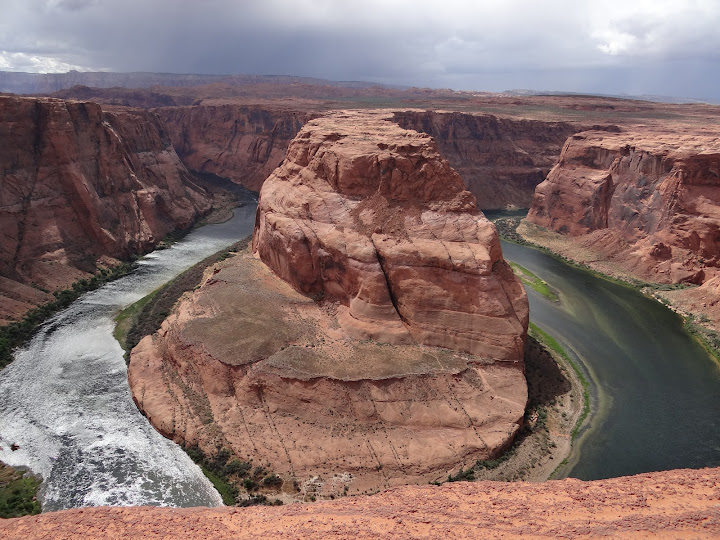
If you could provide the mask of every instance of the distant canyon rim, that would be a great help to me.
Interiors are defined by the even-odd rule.
[[[209,81],[202,86],[139,89],[74,87],[53,97],[0,96],[0,135],[7,143],[0,152],[3,237],[0,276],[3,322],[14,320],[97,268],[152,249],[170,230],[185,229],[229,199],[211,179],[222,176],[261,194],[253,249],[223,264],[199,289],[183,299],[154,338],[146,338],[132,355],[129,378],[137,402],[161,433],[184,442],[228,443],[244,455],[260,453],[282,473],[310,475],[313,470],[341,471],[318,493],[332,495],[354,474],[357,491],[372,491],[399,483],[428,481],[476,459],[494,456],[511,441],[524,412],[526,393],[520,353],[528,322],[522,289],[503,263],[495,231],[475,208],[531,207],[527,221],[518,231],[527,238],[606,273],[653,282],[692,285],[664,295],[681,310],[699,315],[710,330],[720,330],[720,230],[720,108],[706,105],[675,105],[592,97],[527,97],[417,90],[361,89],[260,80],[245,84]],[[688,508],[702,497],[718,500],[715,471],[666,473],[688,487]],[[260,324],[263,333],[281,320],[285,328],[268,342],[222,342],[221,335],[240,339],[220,324],[233,320]],[[221,429],[206,434],[196,405],[183,398],[182,387],[202,389],[204,413],[210,412]],[[236,300],[239,294],[268,306],[268,320],[255,322]],[[493,301],[477,303],[454,292],[449,283],[493,294]],[[699,534],[719,532],[715,506],[692,531]],[[418,395],[453,395],[440,414]],[[449,295],[428,295],[418,283],[441,283]],[[433,436],[419,437],[406,426],[420,426]],[[423,310],[421,300],[437,298],[434,309]],[[235,319],[212,321],[218,313],[232,313]],[[473,332],[478,317],[490,332]],[[387,364],[387,351],[406,350]],[[357,359],[369,355],[378,361],[360,365]],[[343,141],[353,143],[355,154],[343,151]],[[343,367],[327,360],[340,352]],[[324,441],[321,454],[311,449],[318,440]],[[241,430],[250,435],[241,441],[232,437]],[[250,356],[238,361],[238,347]],[[376,418],[386,423],[378,433]]]

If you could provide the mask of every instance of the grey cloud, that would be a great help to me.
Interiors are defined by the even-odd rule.
[[[720,9],[714,2],[697,0],[693,2],[661,0],[630,3],[625,0],[530,1],[510,0],[499,2],[408,0],[383,1],[283,0],[24,0],[0,0],[6,22],[0,21],[0,51],[45,55],[59,62],[96,69],[218,73],[292,74],[338,79],[360,79],[415,85],[495,90],[511,88],[556,89],[574,91],[665,93],[704,97],[718,95],[714,73],[719,73]],[[673,74],[682,71],[684,82]]]

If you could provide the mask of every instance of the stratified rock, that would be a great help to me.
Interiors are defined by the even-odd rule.
[[[720,258],[720,145],[716,133],[668,133],[649,129],[614,133],[590,131],[575,135],[566,142],[560,160],[537,190],[527,220],[533,223],[576,238],[576,242],[641,278],[662,282],[685,282],[700,283],[717,274]]]
[[[296,480],[302,492],[329,495],[372,491],[393,485],[442,479],[479,459],[494,457],[511,442],[522,420],[528,395],[521,354],[529,318],[525,292],[502,258],[496,230],[476,208],[473,196],[464,190],[460,178],[438,154],[429,136],[397,127],[386,114],[335,114],[307,123],[290,146],[286,160],[263,185],[253,245],[258,257],[244,252],[207,270],[204,283],[178,305],[157,334],[145,337],[131,353],[129,380],[135,401],[157,430],[181,443],[198,445],[210,455],[225,446],[242,459],[263,463],[283,476],[287,486]]]
[[[529,539],[565,538],[582,539],[613,538],[711,539],[720,537],[720,469],[667,471],[606,480],[586,482],[571,479],[541,483],[461,482],[436,486],[410,486],[397,488],[369,497],[355,497],[306,505],[275,507],[193,509],[143,508],[84,508],[0,521],[0,535],[6,538],[113,540],[123,538],[203,540],[228,538],[241,539],[268,538],[341,539],[416,539],[439,538],[468,539]]]
[[[529,314],[524,290],[502,258],[496,228],[477,210],[476,199],[464,189],[461,178],[440,155],[429,136],[398,127],[380,114],[337,113],[308,123],[291,144],[285,162],[265,181],[260,198],[253,248],[268,266],[301,293],[339,301],[344,308],[341,314],[342,325],[352,335],[394,344],[415,342],[463,351],[491,359],[520,361]]]
[[[180,161],[156,116],[142,111],[105,111],[97,104],[38,98],[0,97],[0,170],[2,174],[0,184],[0,276],[8,279],[0,281],[0,292],[3,296],[0,318],[22,314],[28,307],[43,300],[29,290],[29,284],[51,290],[68,286],[70,282],[94,271],[97,260],[103,256],[124,257],[149,250],[170,230],[190,227],[199,214],[210,209],[209,195],[192,183],[192,177]]]
[[[227,178],[253,191],[259,191],[263,182],[284,158],[289,143],[311,115],[303,112],[288,110],[228,104],[185,107],[160,108],[154,111],[164,120],[175,149],[187,167],[196,171],[210,173]]]
[[[536,187],[543,180],[557,161],[565,140],[580,129],[565,122],[500,118],[492,115],[451,112],[419,111],[401,111],[394,113],[394,119],[401,127],[427,133],[435,140],[441,153],[460,174],[465,182],[467,188],[477,199],[479,207],[485,209],[505,208],[509,206],[529,207]]]

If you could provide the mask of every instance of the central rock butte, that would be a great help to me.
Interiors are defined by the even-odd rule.
[[[475,197],[464,189],[461,178],[438,153],[431,137],[393,124],[391,113],[339,113],[309,121],[290,145],[286,159],[262,185],[252,249],[209,268],[201,286],[185,297],[155,335],[145,337],[133,351],[128,375],[135,400],[154,425],[167,436],[187,444],[197,444],[210,455],[225,447],[238,457],[262,463],[286,479],[283,491],[299,490],[308,494],[334,495],[373,491],[394,485],[438,480],[478,459],[493,458],[511,442],[523,418],[527,395],[522,356],[528,321],[527,296],[502,256],[495,227],[477,210]]]

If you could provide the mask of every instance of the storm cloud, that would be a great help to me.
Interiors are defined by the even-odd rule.
[[[525,1],[327,0],[0,0],[0,70],[60,72],[70,69],[222,74],[244,73],[301,75],[340,80],[361,80],[408,85],[496,91],[514,88],[590,92],[671,95],[720,101],[720,4],[714,0],[663,1],[625,0]]]

